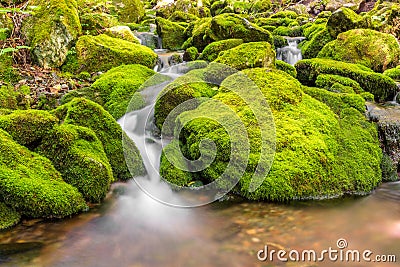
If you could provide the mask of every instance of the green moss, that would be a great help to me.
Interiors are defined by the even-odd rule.
[[[117,0],[116,2],[120,8],[118,10],[118,15],[119,21],[128,23],[131,22],[137,22],[144,16],[145,12],[144,7],[142,1],[138,0]]]
[[[193,70],[175,80],[164,88],[157,98],[154,114],[156,126],[160,129],[162,129],[165,134],[171,134],[173,133],[175,118],[184,111],[195,109],[201,102],[201,98],[205,97],[209,98],[216,94],[217,90],[215,85],[207,83],[204,75],[207,70],[201,69]],[[182,107],[175,109],[181,104],[191,99],[195,99],[190,104],[186,104]],[[171,119],[166,124],[165,122],[168,115]]]
[[[271,14],[271,18],[286,18],[295,19],[299,16],[298,15],[297,13],[293,11],[286,10],[284,11],[280,11],[272,15]]]
[[[218,57],[215,62],[227,65],[235,69],[240,70],[247,68],[264,67],[270,67],[275,66],[275,52],[270,44],[266,42],[252,42],[250,43],[245,43],[220,53]]]
[[[0,41],[4,41],[8,38],[10,37],[11,33],[11,31],[7,28],[0,28]]]
[[[400,65],[395,68],[385,70],[383,74],[395,80],[400,80]]]
[[[268,26],[272,26],[276,27],[283,26],[289,26],[292,22],[296,21],[294,19],[290,19],[290,18],[285,17],[283,18],[260,18],[255,21],[255,24],[261,27]]]
[[[58,122],[57,118],[46,111],[34,110],[18,110],[6,115],[0,116],[0,128],[4,130],[10,134],[15,141],[24,146],[34,149],[53,127]]]
[[[270,32],[252,23],[238,15],[234,14],[222,14],[209,19],[205,19],[195,25],[192,32],[192,36],[188,45],[197,47],[201,51],[209,44],[215,41],[230,39],[241,39],[245,42],[252,42],[265,41],[273,44],[272,36]]]
[[[327,29],[330,34],[335,39],[340,33],[345,32],[352,29],[361,28],[366,28],[367,24],[368,24],[361,16],[357,14],[352,10],[346,7],[342,7],[331,15],[327,23]]]
[[[40,7],[36,9],[34,15],[25,21],[23,27],[23,31],[27,37],[29,46],[32,47],[32,53],[36,61],[43,67],[60,67],[63,63],[66,57],[67,52],[71,45],[77,38],[81,31],[81,24],[78,16],[77,3],[75,0],[52,0],[48,1],[42,0],[35,0],[29,4]]]
[[[286,36],[295,37],[302,36],[303,34],[302,29],[300,26],[290,27],[282,26],[278,26],[273,32],[274,35]]]
[[[354,108],[362,113],[365,111],[365,101],[363,97],[359,95],[352,93],[341,93],[331,92],[324,89],[308,87],[303,87],[304,92],[316,99],[324,103],[332,109],[332,111],[339,115],[341,111],[347,108]]]
[[[386,153],[383,153],[382,161],[381,163],[382,175],[382,179],[383,181],[388,182],[398,181],[399,179],[396,166],[391,159]]]
[[[293,77],[296,78],[297,74],[296,69],[295,67],[281,60],[276,60],[275,63],[275,67],[279,70],[281,70],[287,73]]]
[[[183,22],[190,23],[190,22],[198,20],[199,18],[195,15],[188,13],[186,13],[182,11],[175,11],[168,19],[169,21],[174,22]]]
[[[191,47],[187,48],[183,56],[183,60],[186,61],[193,61],[197,59],[199,55],[198,51],[196,47]]]
[[[252,93],[248,84],[244,84],[240,74],[235,74],[224,80],[219,91],[213,98],[220,101],[229,107],[230,112],[217,108],[214,101],[205,101],[197,109],[183,113],[177,119],[177,125],[183,126],[179,138],[184,156],[191,160],[197,159],[199,155],[199,142],[204,139],[214,140],[217,150],[215,160],[209,167],[198,173],[192,173],[192,177],[201,177],[203,182],[215,181],[224,172],[231,155],[230,139],[221,124],[229,122],[233,111],[241,118],[250,140],[250,153],[247,167],[236,188],[236,192],[249,199],[283,201],[294,199],[333,197],[349,193],[362,193],[369,192],[377,186],[381,179],[380,163],[381,155],[375,126],[367,121],[360,112],[352,108],[343,109],[338,117],[327,105],[303,93],[299,82],[284,72],[261,69],[248,69],[244,71],[256,84],[270,105],[274,116],[276,135],[276,148],[275,157],[270,171],[261,186],[251,193],[248,189],[257,164],[268,167],[268,162],[261,160],[260,145],[267,140],[261,140],[260,131],[270,130],[266,124],[256,120],[253,113],[249,111],[245,102],[227,88],[241,90],[251,97]],[[181,185],[187,183],[187,177],[183,175],[184,180],[180,181]],[[258,103],[260,99],[255,98],[253,104]]]
[[[205,47],[199,58],[201,60],[205,60],[210,62],[215,60],[218,56],[220,52],[230,49],[242,44],[244,40],[240,39],[228,39],[226,40],[225,40],[213,42]]]
[[[104,32],[105,34],[111,37],[118,38],[137,44],[140,44],[140,41],[135,37],[133,33],[128,26],[115,26],[108,29]]]
[[[301,47],[303,58],[312,58],[316,57],[321,49],[328,43],[333,40],[328,31],[326,28],[321,29],[323,30],[317,31],[316,31],[309,36],[312,36],[310,40],[303,43]]]
[[[143,65],[150,68],[154,67],[156,62],[157,56],[150,48],[123,40],[117,38],[113,38],[103,34],[96,36],[84,36],[80,37],[76,45],[79,66],[82,66],[81,71],[95,72],[96,71],[104,71],[123,64],[130,64],[134,63]]]
[[[76,98],[68,103],[57,108],[54,113],[63,123],[86,127],[92,129],[103,145],[104,151],[109,161],[113,171],[114,177],[120,180],[126,180],[134,176],[143,175],[145,171],[139,152],[134,144],[130,147],[132,151],[130,151],[133,157],[132,164],[133,168],[130,170],[135,170],[135,172],[131,174],[126,165],[122,143],[121,135],[125,135],[120,126],[112,116],[99,105],[89,100],[82,98]]]
[[[181,49],[182,46],[186,39],[185,33],[185,27],[182,26],[175,22],[170,21],[166,19],[160,18],[162,17],[157,17],[156,20],[157,28],[157,32],[162,39],[162,47],[168,49],[173,50],[177,50]]]
[[[323,58],[330,58],[335,60],[362,64],[372,69],[377,72],[382,72],[389,68],[392,68],[400,64],[400,46],[395,38],[391,35],[378,32],[373,30],[365,29],[353,29],[338,35],[337,39],[325,45],[323,49],[318,53],[318,57]]]
[[[65,62],[64,63],[61,67],[61,69],[63,72],[67,72],[73,74],[78,72],[80,68],[77,57],[77,55],[75,47],[72,47],[67,53]]]
[[[61,175],[56,170],[48,159],[44,158],[13,141],[8,134],[0,130],[0,197],[1,201],[14,210],[25,216],[36,218],[43,217],[55,217],[59,218],[68,216],[82,211],[88,209],[81,195],[77,189],[66,183],[61,179]]]
[[[15,225],[20,221],[21,217],[21,215],[17,212],[7,206],[3,203],[0,202],[0,230],[6,229],[11,227]]]
[[[63,124],[53,128],[43,139],[37,150],[40,154],[50,159],[53,163],[56,169],[61,173],[64,180],[78,189],[86,200],[90,202],[97,203],[103,199],[108,191],[110,183],[114,181],[112,170],[101,143],[94,132],[88,128],[69,124]]]
[[[5,53],[2,55],[0,55],[0,80],[4,81],[5,83],[9,83],[13,84],[17,83],[20,79],[21,78],[18,72],[17,73],[17,69],[13,68],[13,57],[12,53],[8,52],[10,53]]]
[[[273,35],[274,45],[275,49],[284,47],[288,45],[288,44],[287,40],[283,37],[278,35]]]
[[[367,67],[361,65],[336,61],[328,59],[323,59],[319,58],[317,59],[308,59],[299,61],[295,66],[297,71],[297,77],[299,81],[305,85],[311,86],[315,86],[315,82],[319,74],[333,74],[349,78],[359,83],[360,87],[373,94],[376,100],[383,101],[388,100],[392,100],[397,89],[397,85],[393,80],[386,76],[378,73],[375,73]]]
[[[80,19],[82,27],[82,32],[88,35],[97,35],[101,33],[106,29],[118,25],[118,21],[116,17],[108,14],[106,13],[85,13],[80,15]]]
[[[338,84],[339,84],[346,87],[350,87],[349,91],[346,92],[342,91],[339,92],[343,93],[355,93],[353,92],[359,93],[363,92],[363,90],[359,84],[359,83],[349,78],[344,77],[337,75],[325,74],[321,74],[319,75],[318,75],[316,80],[315,83],[317,87],[325,88],[326,89],[332,91],[334,91],[332,87],[333,85]]]
[[[254,0],[250,9],[250,13],[256,14],[269,11],[270,10],[272,5],[271,0],[256,0],[255,2]]]

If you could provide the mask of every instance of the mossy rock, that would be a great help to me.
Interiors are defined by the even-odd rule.
[[[345,7],[343,7],[338,10],[332,13],[328,20],[327,25],[327,29],[330,34],[335,39],[340,33],[348,31],[352,29],[361,28],[368,28],[368,22],[361,16],[357,14],[352,10]]]
[[[243,82],[239,73],[230,76],[222,82],[220,90],[213,98],[225,104],[239,116],[246,128],[250,141],[250,152],[246,171],[234,190],[246,198],[256,200],[286,201],[296,199],[335,197],[350,193],[361,194],[372,191],[381,181],[380,165],[382,154],[377,137],[376,127],[365,119],[362,113],[352,108],[344,108],[338,116],[325,104],[304,93],[299,82],[289,75],[281,71],[255,68],[243,71],[250,79],[254,81],[270,105],[274,117],[276,133],[276,146],[275,157],[270,170],[261,185],[254,191],[249,190],[253,174],[257,165],[268,166],[268,162],[262,160],[260,147],[263,142],[269,142],[261,139],[260,131],[270,130],[268,124],[254,123],[255,118],[253,113],[249,111],[246,104],[238,95],[231,92],[228,88],[244,91],[249,97],[253,94],[248,84]],[[184,155],[189,160],[198,159],[201,139],[213,140],[217,148],[215,160],[205,169],[197,173],[190,173],[195,178],[201,177],[203,183],[217,180],[224,171],[231,157],[230,137],[225,132],[222,123],[229,121],[232,115],[215,107],[215,101],[205,101],[197,109],[182,113],[177,119],[177,125],[183,127],[178,138]],[[186,175],[170,175],[166,177],[187,179]],[[180,184],[188,184],[187,180],[182,180]],[[203,118],[205,115],[216,120]],[[256,97],[255,102],[261,101]]]
[[[183,55],[183,61],[187,61],[185,62],[191,61],[195,61],[199,56],[199,55],[198,51],[196,47],[188,47]]]
[[[117,9],[118,13],[118,17],[119,21],[127,23],[133,22],[137,22],[144,16],[145,12],[143,1],[137,0],[114,0],[116,6],[120,7]]]
[[[17,212],[4,204],[5,203],[0,202],[0,230],[3,230],[11,227],[15,225],[20,221],[21,217],[21,215]]]
[[[275,67],[279,70],[281,70],[287,73],[293,77],[296,78],[297,74],[296,68],[293,66],[281,60],[275,60]]]
[[[101,33],[105,30],[107,29],[118,25],[118,19],[113,16],[106,13],[85,13],[80,15],[80,19],[82,28],[82,32],[88,35],[97,35]]]
[[[277,35],[273,35],[274,46],[275,48],[276,49],[284,47],[288,45],[288,41],[282,36]]]
[[[37,218],[43,217],[50,218],[60,218],[72,215],[88,209],[82,196],[77,189],[63,181],[60,174],[48,159],[30,151],[17,143],[4,131],[0,129],[0,189],[1,195],[0,200],[9,207],[21,214],[28,217]]]
[[[324,103],[332,109],[332,111],[339,115],[340,115],[341,111],[347,108],[353,108],[361,113],[365,113],[365,101],[363,97],[359,95],[352,93],[343,93],[331,92],[324,89],[308,87],[303,87],[304,92],[316,99]]]
[[[98,104],[83,98],[74,98],[72,101],[57,108],[54,113],[63,123],[86,127],[92,129],[102,143],[106,155],[112,168],[114,177],[120,180],[126,180],[136,176],[143,175],[145,172],[139,151],[137,149],[134,143],[130,146],[131,162],[132,167],[130,171],[135,170],[135,173],[130,173],[126,165],[123,147],[122,146],[122,135],[127,135],[122,130],[120,126],[113,117]]]
[[[272,47],[270,43],[264,42],[252,42],[248,43],[245,43],[220,53],[218,57],[215,62],[227,65],[235,69],[240,70],[248,68],[265,67],[271,67],[275,66],[275,52]]]
[[[96,71],[106,71],[114,67],[124,64],[140,64],[149,68],[154,68],[158,56],[149,48],[144,46],[132,43],[127,41],[101,34],[97,36],[84,36],[80,37],[76,45],[77,56],[81,71],[95,72]]]
[[[261,27],[270,26],[278,27],[281,26],[288,26],[296,20],[285,17],[282,17],[284,18],[259,18],[255,20],[255,24]]]
[[[53,163],[55,167],[62,175],[64,181],[77,188],[86,200],[93,203],[99,203],[105,196],[109,189],[111,183],[114,179],[111,167],[102,145],[95,132],[88,128],[64,123],[64,124],[56,126],[43,138],[41,143],[37,150],[38,153],[50,159]]]
[[[169,21],[174,22],[184,22],[189,23],[198,20],[199,18],[195,15],[188,13],[186,13],[182,11],[175,11],[168,19]]]
[[[218,56],[220,52],[230,49],[242,44],[244,40],[240,39],[228,39],[224,40],[213,42],[205,47],[201,54],[199,58],[201,60],[205,60],[210,62],[215,60]]]
[[[317,87],[324,88],[331,91],[334,91],[332,87],[336,84],[340,84],[346,87],[350,87],[350,91],[345,92],[341,91],[339,92],[344,93],[361,93],[364,91],[359,84],[359,83],[349,78],[343,77],[338,75],[324,74],[319,74],[316,79],[315,83]]]
[[[158,35],[162,38],[162,47],[166,49],[173,50],[178,50],[182,48],[182,46],[186,39],[185,33],[185,27],[184,27],[179,24],[157,16],[156,21],[157,27],[157,31]]]
[[[280,26],[273,30],[273,35],[287,36],[291,37],[295,37],[302,36],[303,34],[301,26],[289,27],[284,26]]]
[[[318,53],[318,57],[323,58],[330,58],[335,60],[361,64],[366,66],[377,72],[382,72],[389,68],[396,67],[400,62],[400,46],[396,39],[392,35],[383,33],[368,29],[353,29],[338,35],[337,39],[325,45],[323,49]]]
[[[303,84],[309,86],[315,86],[315,82],[319,74],[331,74],[346,77],[358,82],[362,89],[373,94],[375,96],[375,100],[382,101],[392,100],[398,89],[396,84],[393,80],[386,76],[372,71],[372,70],[362,65],[342,62],[329,59],[316,58],[314,59],[307,59],[297,62],[295,66],[297,71],[297,79]]]
[[[39,65],[48,68],[61,66],[65,60],[67,52],[77,38],[81,33],[81,24],[78,16],[77,3],[75,0],[52,0],[48,1],[42,0],[35,0],[30,2],[30,5],[37,6],[33,16],[24,21],[22,30],[27,37],[28,44],[32,49],[32,54]]]
[[[209,98],[216,94],[218,87],[217,85],[211,84],[206,81],[205,73],[208,69],[196,69],[198,70],[193,70],[175,80],[166,86],[160,93],[156,101],[154,115],[156,124],[159,129],[163,129],[163,134],[172,135],[174,127],[175,118],[181,113],[185,111],[194,109],[201,103],[200,99],[204,97]],[[195,100],[177,109],[179,105],[192,99]],[[166,124],[165,121],[168,116],[170,117],[169,121]]]
[[[1,86],[0,87],[0,108],[7,109],[17,109],[21,108],[20,101],[21,98],[25,98],[25,96],[24,92],[20,92],[19,90],[15,90],[11,85],[3,85]],[[0,73],[0,77],[1,79],[1,75]],[[1,66],[1,61],[0,64]]]
[[[9,133],[16,142],[33,150],[37,147],[44,136],[47,135],[58,122],[58,119],[50,113],[46,111],[36,110],[18,110],[6,115],[0,116],[0,128],[4,130]]]
[[[207,18],[200,21],[194,25],[191,36],[185,43],[184,47],[187,46],[195,46],[200,52],[209,44],[215,41],[230,39],[241,39],[245,42],[252,42],[265,41],[272,44],[273,42],[272,36],[270,32],[250,22],[246,19],[236,14],[222,14],[211,18]]]
[[[16,68],[13,67],[13,57],[11,51],[0,56],[0,80],[7,84],[16,84],[21,78]]]
[[[137,44],[140,44],[140,42],[138,38],[136,37],[128,26],[113,26],[115,27],[108,28],[104,33],[109,36],[111,37],[118,38]]]
[[[400,80],[400,65],[395,68],[385,70],[383,74],[395,80]]]
[[[310,58],[315,58],[325,45],[332,41],[333,39],[326,28],[324,27],[323,26],[321,30],[314,31],[311,35],[310,33],[310,40],[306,41],[305,42],[301,44],[301,47],[303,58],[307,59]]]

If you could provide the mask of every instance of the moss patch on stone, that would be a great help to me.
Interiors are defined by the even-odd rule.
[[[134,144],[130,147],[132,156],[131,163],[133,167],[131,170],[135,170],[135,173],[130,173],[126,165],[123,147],[122,146],[122,135],[125,135],[120,126],[113,117],[98,104],[83,98],[75,98],[68,103],[57,108],[54,113],[63,123],[86,127],[92,129],[102,143],[106,155],[112,168],[114,177],[120,180],[126,180],[136,176],[143,175],[145,172],[143,164],[139,152]]]
[[[5,205],[4,203],[0,202],[0,230],[6,229],[11,227],[15,225],[20,221],[21,217],[21,215],[17,212]]]
[[[17,143],[4,131],[0,129],[0,189],[1,195],[0,200],[9,207],[26,216],[35,218],[46,217],[50,217],[62,218],[82,211],[88,209],[82,196],[77,189],[63,181],[60,174],[48,159],[30,151]]]
[[[361,64],[366,66],[377,72],[382,72],[389,68],[396,67],[400,62],[400,46],[396,39],[392,35],[383,33],[368,29],[353,29],[338,35],[337,39],[325,45],[323,49],[318,53],[318,57],[323,58],[330,58],[335,60]]]
[[[201,54],[199,58],[201,60],[205,60],[210,62],[215,60],[218,56],[220,52],[230,49],[242,44],[244,40],[240,39],[228,39],[224,40],[213,42],[205,47]]]
[[[296,68],[293,66],[281,60],[275,60],[275,67],[279,70],[281,70],[287,73],[293,77],[296,78],[297,74]]]
[[[80,37],[76,45],[77,56],[81,71],[95,72],[96,71],[106,71],[114,67],[116,67],[122,64],[140,64],[149,68],[153,68],[156,64],[157,56],[150,48],[123,40],[117,38],[113,38],[104,34],[96,36],[84,36]]]
[[[272,47],[270,43],[264,42],[252,42],[248,43],[245,43],[220,53],[218,57],[215,62],[227,65],[235,69],[240,70],[248,68],[265,67],[271,67],[275,66],[275,52]]]
[[[181,49],[182,46],[186,39],[185,31],[185,27],[184,27],[179,24],[157,16],[156,21],[157,27],[157,31],[158,35],[162,38],[162,47],[166,49],[173,50],[177,50]]]
[[[371,93],[375,96],[375,100],[380,101],[392,100],[398,89],[396,84],[393,80],[386,76],[372,71],[372,70],[362,65],[342,62],[329,59],[315,58],[317,59],[308,59],[299,61],[295,66],[297,71],[297,78],[302,84],[310,86],[315,86],[315,82],[319,74],[333,74],[349,78],[359,83],[360,86],[366,91]]]

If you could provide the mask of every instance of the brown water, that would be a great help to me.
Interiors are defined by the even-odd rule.
[[[182,209],[165,206],[134,190],[135,184],[128,185],[126,195],[115,194],[109,197],[106,203],[90,212],[62,221],[25,221],[13,229],[0,233],[0,243],[12,244],[16,242],[42,242],[41,246],[28,251],[0,256],[1,266],[148,266],[344,266],[399,266],[395,263],[334,263],[328,260],[324,262],[259,262],[256,253],[266,245],[271,249],[301,250],[310,249],[321,251],[330,247],[337,249],[336,242],[339,238],[345,238],[348,243],[348,249],[371,250],[375,254],[395,254],[400,261],[400,182],[383,185],[372,194],[363,198],[289,204],[253,203],[232,200],[215,203],[201,208],[191,209]],[[144,205],[138,208],[137,204]]]

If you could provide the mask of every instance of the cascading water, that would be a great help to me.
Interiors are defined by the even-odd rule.
[[[304,37],[285,37],[288,43],[288,46],[282,47],[277,49],[277,58],[278,60],[282,60],[292,65],[293,65],[302,59],[302,55],[301,51],[298,47],[298,45],[301,41],[305,39]]]

